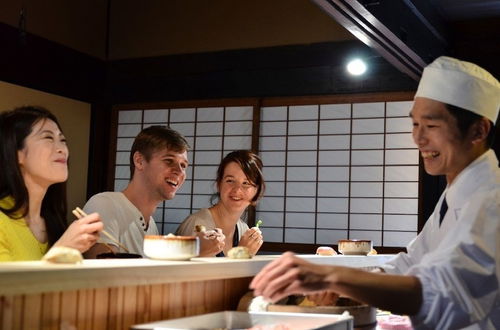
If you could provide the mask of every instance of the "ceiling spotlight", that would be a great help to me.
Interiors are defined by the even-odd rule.
[[[365,62],[360,59],[353,59],[355,60],[351,60],[347,65],[347,70],[350,74],[355,75],[361,75],[365,72],[367,68]]]

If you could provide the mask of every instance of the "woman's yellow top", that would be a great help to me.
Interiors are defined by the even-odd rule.
[[[48,249],[48,243],[42,243],[37,240],[31,231],[23,218],[19,219],[12,219],[2,212],[0,210],[0,261],[12,261],[35,260],[40,260],[47,251]],[[10,196],[0,200],[0,205],[5,208],[13,205],[13,200]]]

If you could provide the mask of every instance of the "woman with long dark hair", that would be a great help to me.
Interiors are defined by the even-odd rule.
[[[211,208],[204,208],[186,218],[177,230],[178,235],[194,235],[196,225],[201,225],[212,231],[219,227],[222,231],[221,240],[215,240],[201,239],[200,256],[225,256],[232,247],[239,246],[247,247],[252,255],[256,254],[263,242],[262,232],[256,227],[249,229],[248,225],[240,219],[249,205],[255,206],[258,201],[264,194],[265,184],[262,172],[262,162],[259,156],[248,150],[238,150],[230,153],[224,157],[218,168],[216,181],[217,191],[216,196],[218,200]]]
[[[94,244],[102,228],[99,215],[95,213],[73,222],[69,227],[66,221],[67,204],[66,190],[68,150],[65,138],[56,117],[49,111],[40,107],[27,106],[0,113],[0,261],[39,260],[53,246],[71,247],[83,252]]]

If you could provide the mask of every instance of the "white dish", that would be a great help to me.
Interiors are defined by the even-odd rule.
[[[181,236],[169,235],[165,236],[159,235],[146,235],[144,241],[144,254],[148,257],[152,259],[181,261],[190,259],[199,255],[199,238],[194,236]]]
[[[353,239],[351,240],[347,239],[345,240],[338,240],[338,251],[344,255],[367,255],[372,249],[372,240],[357,240]]]

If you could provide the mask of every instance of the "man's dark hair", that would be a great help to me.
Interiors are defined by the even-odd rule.
[[[178,132],[166,126],[156,125],[143,129],[136,137],[132,146],[130,154],[130,177],[132,180],[135,170],[134,160],[133,158],[136,151],[143,155],[146,161],[150,160],[154,152],[164,149],[172,150],[176,152],[181,152],[188,151],[190,147],[185,138]]]
[[[481,120],[482,116],[465,109],[449,104],[445,104],[446,108],[450,113],[457,121],[457,125],[462,138],[464,138],[472,125],[477,121]],[[493,122],[491,128],[486,140],[486,145],[489,149],[492,146],[495,138],[495,134],[496,130],[494,123]]]

